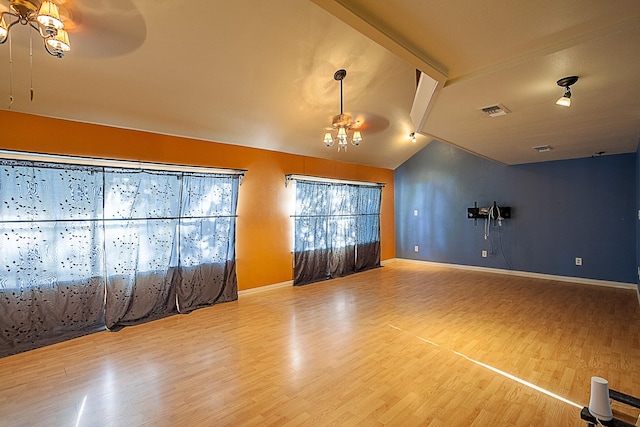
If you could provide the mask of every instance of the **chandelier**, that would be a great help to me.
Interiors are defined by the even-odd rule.
[[[64,53],[70,50],[70,46],[68,34],[64,29],[64,25],[60,18],[59,11],[57,5],[50,1],[30,0],[10,0],[10,11],[6,11],[1,14],[0,23],[0,45],[10,39],[9,34],[10,30],[18,23],[22,25],[28,26],[37,31],[44,41],[44,47],[47,52],[53,56],[60,58],[64,57]]]
[[[346,70],[341,69],[334,72],[334,80],[340,81],[340,114],[334,116],[332,120],[332,126],[326,129],[327,131],[324,136],[324,141],[327,147],[332,147],[337,140],[339,152],[342,148],[346,152],[349,142],[349,138],[352,145],[357,146],[363,139],[361,133],[358,129],[361,126],[359,121],[353,122],[351,115],[343,113],[343,87],[342,82],[346,75]],[[352,136],[350,138],[347,131],[353,130]],[[333,132],[337,132],[334,140]]]

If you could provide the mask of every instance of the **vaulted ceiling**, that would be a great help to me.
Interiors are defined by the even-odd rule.
[[[19,24],[11,30],[12,65],[9,61],[9,43],[0,46],[0,108],[26,113],[234,144],[394,169],[435,138],[485,157],[508,164],[586,157],[602,151],[608,154],[635,152],[640,132],[640,2],[633,0],[600,1],[539,0],[534,2],[387,0],[244,0],[240,1],[196,0],[185,2],[158,0],[60,0],[62,15],[68,25],[72,49],[62,60],[46,55],[38,35],[33,31],[33,67],[29,59],[29,31]],[[340,67],[348,70],[344,83],[344,110],[363,122],[363,144],[341,153],[322,144],[323,131],[340,109],[340,88],[332,76]],[[416,68],[434,82],[435,92],[417,120],[410,116],[416,93]],[[562,90],[555,81],[570,74],[578,76],[570,108],[554,105]],[[480,111],[481,107],[503,104],[511,113],[490,119]],[[539,154],[531,147],[550,144],[553,150]],[[417,143],[412,143],[408,134],[417,130]],[[0,9],[8,10],[9,1],[0,0]],[[35,97],[30,101],[31,79]]]

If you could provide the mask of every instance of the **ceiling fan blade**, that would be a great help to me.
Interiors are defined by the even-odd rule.
[[[354,115],[354,120],[361,122],[357,127],[352,125],[352,128],[363,132],[370,133],[375,133],[383,131],[390,126],[390,121],[383,117],[370,113],[365,114],[358,114]]]
[[[61,17],[71,38],[71,54],[89,57],[109,57],[120,56],[133,51],[142,45],[147,36],[147,29],[145,21],[140,12],[132,0],[67,0],[60,8]]]

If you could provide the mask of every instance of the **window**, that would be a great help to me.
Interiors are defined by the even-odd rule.
[[[116,167],[114,162],[101,166],[22,160],[0,160],[0,325],[0,356],[103,329],[134,324],[220,302],[237,299],[237,282],[235,272],[235,219],[240,173],[208,173],[202,170],[162,170]]]
[[[313,180],[309,177],[288,176],[288,180],[295,180],[296,205],[294,217],[294,285],[301,285],[331,278],[342,276],[380,266],[380,210],[382,184],[350,183],[328,180]]]

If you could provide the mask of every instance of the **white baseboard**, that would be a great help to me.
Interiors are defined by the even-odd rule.
[[[640,286],[636,284],[592,279],[566,276],[561,276],[538,273],[490,268],[484,267],[454,264],[397,258],[386,259],[381,261],[382,266],[388,265],[398,261],[428,265],[449,268],[482,272],[511,275],[516,276],[575,283],[626,289],[632,289],[636,290],[639,304],[640,304]],[[238,296],[245,296],[290,286],[293,286],[293,280],[238,291]]]
[[[444,263],[396,258],[395,260],[399,260],[407,262],[458,269],[509,275],[524,277],[575,283],[585,284],[625,289],[634,289],[639,292],[639,302],[640,300],[640,291],[637,284],[593,279],[568,276],[562,276],[522,271],[498,269],[485,267],[464,265]]]

